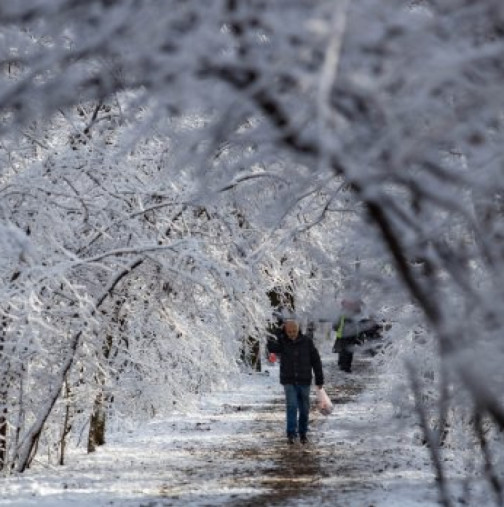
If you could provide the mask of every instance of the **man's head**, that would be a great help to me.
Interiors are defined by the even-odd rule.
[[[299,333],[299,327],[298,323],[294,320],[286,320],[284,324],[284,329],[286,334],[290,339],[295,340],[297,337]]]

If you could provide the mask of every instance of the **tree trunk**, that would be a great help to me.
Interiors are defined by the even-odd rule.
[[[7,463],[7,452],[8,420],[8,391],[7,372],[10,367],[7,361],[6,364],[1,364],[3,371],[0,375],[0,471],[3,470]],[[0,359],[3,359],[4,344],[6,339],[7,318],[3,317],[1,322],[0,333]]]
[[[105,444],[106,416],[104,398],[102,391],[100,391],[97,395],[94,402],[93,409],[90,420],[90,425],[87,450],[90,454],[95,451],[97,447]]]
[[[0,414],[0,471],[3,470],[6,464],[7,454],[7,407],[4,405]],[[4,404],[3,403],[3,390],[0,394],[0,403]]]
[[[67,379],[65,382],[65,395],[66,403],[65,414],[60,442],[60,449],[59,464],[64,465],[65,460],[66,442],[66,438],[70,431],[72,427],[71,400],[71,392]]]
[[[106,383],[106,379],[104,374],[101,372],[97,375],[99,376],[98,385],[100,386],[100,390],[97,394],[93,406],[93,410],[90,419],[90,426],[88,438],[88,453],[94,452],[97,447],[105,444],[106,420],[106,406],[111,400],[110,396],[104,397],[104,388]],[[110,357],[114,341],[112,335],[108,334],[105,338],[103,346],[103,356],[107,361]],[[119,315],[116,316],[116,321],[119,322]],[[119,305],[116,310],[119,314]]]
[[[477,407],[474,419],[475,423],[475,431],[479,441],[484,460],[484,470],[485,476],[491,487],[495,495],[496,505],[501,506],[504,504],[503,488],[499,479],[499,475],[495,469],[494,463],[490,451],[489,443],[487,440],[483,426],[483,416]]]
[[[251,367],[255,371],[260,372],[262,367],[260,351],[261,349],[259,340],[250,336],[243,340],[241,349],[240,358],[243,364]]]

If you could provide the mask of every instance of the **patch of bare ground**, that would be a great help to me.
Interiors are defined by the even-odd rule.
[[[352,456],[353,452],[347,453],[344,442],[334,443],[325,440],[317,430],[326,420],[313,409],[310,424],[312,429],[310,442],[307,446],[297,443],[293,446],[286,444],[283,434],[279,436],[278,424],[283,429],[284,411],[283,399],[269,406],[265,412],[275,415],[267,420],[259,415],[257,421],[262,427],[262,437],[257,441],[264,444],[252,449],[240,451],[240,456],[249,456],[256,462],[268,461],[273,464],[245,480],[253,481],[263,493],[248,499],[242,499],[226,504],[230,506],[287,505],[339,505],[337,498],[342,491],[357,487],[363,489],[368,487],[364,481],[355,481],[359,476],[359,468]],[[356,366],[354,375],[341,374],[333,361],[326,366],[326,390],[337,410],[338,405],[349,403],[365,388],[370,372],[370,361],[360,360]],[[339,477],[337,491],[326,486],[323,479],[329,479],[334,476]],[[272,429],[272,420],[277,427]],[[349,477],[346,485],[344,477]],[[245,478],[236,478],[240,481]]]
[[[339,424],[338,409],[341,405],[351,404],[364,389],[375,381],[372,370],[372,358],[356,358],[353,374],[342,374],[333,360],[325,363],[326,389],[335,406],[334,412],[327,418],[317,413],[315,409],[311,410],[310,441],[306,446],[299,443],[288,446],[284,433],[285,410],[280,388],[278,398],[269,403],[259,406],[228,406],[223,409],[230,412],[244,411],[251,419],[247,434],[234,436],[223,440],[219,446],[193,448],[191,454],[194,459],[189,469],[179,470],[181,482],[163,485],[157,505],[181,505],[176,501],[191,498],[191,505],[225,505],[229,507],[271,505],[297,506],[314,505],[340,506],[349,505],[345,499],[347,494],[359,491],[365,493],[378,486],[380,467],[369,465],[380,460],[379,450],[373,457],[358,444],[361,440],[349,431],[330,439],[324,433],[325,426]],[[215,490],[230,492],[225,498],[207,496],[211,482],[215,484]],[[206,497],[199,496],[198,489],[206,492]]]

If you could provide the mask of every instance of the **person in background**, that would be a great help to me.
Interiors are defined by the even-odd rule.
[[[339,369],[347,373],[351,373],[352,364],[355,346],[362,344],[367,339],[372,339],[381,336],[381,327],[377,322],[372,319],[362,317],[362,302],[359,300],[350,300],[344,299],[341,304],[342,306],[342,312],[338,320],[333,327],[336,332],[335,341],[332,350],[334,353],[338,353],[338,363]]]
[[[286,431],[289,444],[294,444],[298,435],[302,444],[308,443],[307,435],[309,422],[310,394],[310,388],[314,373],[317,388],[323,388],[324,380],[321,358],[318,351],[314,344],[312,339],[300,332],[298,321],[289,319],[284,322],[283,329],[276,339],[270,338],[267,344],[268,352],[280,355],[280,383],[284,386],[286,406]]]

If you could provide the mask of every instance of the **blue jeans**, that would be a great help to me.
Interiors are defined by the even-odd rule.
[[[289,384],[284,386],[286,405],[286,431],[288,436],[294,436],[299,432],[300,435],[305,435],[308,429],[308,425],[310,402],[310,385],[299,385]]]

